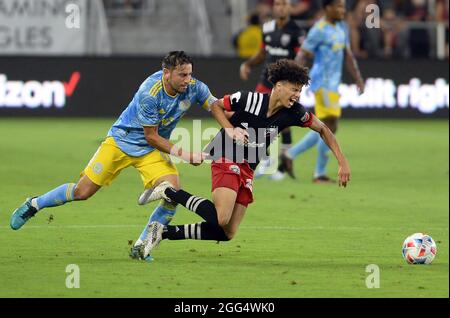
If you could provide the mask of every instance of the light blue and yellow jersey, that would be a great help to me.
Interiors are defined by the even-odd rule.
[[[192,105],[200,105],[207,109],[217,100],[210,92],[209,87],[200,81],[193,78],[185,93],[175,95],[171,96],[166,92],[162,78],[163,71],[159,71],[152,75],[143,82],[133,99],[108,132],[108,136],[113,137],[116,143],[122,151],[130,156],[139,157],[151,152],[155,149],[150,146],[145,138],[144,131],[144,126],[158,126],[158,132],[161,137],[169,139],[172,132],[179,121]]]
[[[334,25],[321,18],[310,30],[301,48],[314,54],[314,62],[310,73],[311,81],[310,89],[314,92],[322,88],[328,91],[337,92],[342,76],[342,70],[346,47],[349,47],[349,34],[346,22],[338,22]]]

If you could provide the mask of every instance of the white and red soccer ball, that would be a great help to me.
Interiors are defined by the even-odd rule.
[[[437,248],[435,243],[431,236],[423,233],[415,233],[405,239],[402,250],[403,258],[410,264],[429,264],[433,261],[435,257],[437,252]]]

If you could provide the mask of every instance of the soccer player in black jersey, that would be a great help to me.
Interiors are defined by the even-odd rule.
[[[263,63],[266,65],[263,70],[259,82],[256,87],[256,92],[263,93],[270,93],[272,89],[272,85],[268,78],[268,65],[275,62],[280,59],[285,58],[294,60],[299,53],[303,39],[307,33],[303,30],[290,18],[292,8],[290,0],[274,0],[273,7],[273,15],[274,19],[268,22],[263,25],[263,43],[259,52],[248,60],[241,64],[240,71],[240,75],[243,80],[247,80],[252,68]],[[291,147],[292,139],[290,128],[286,128],[282,133],[282,144],[281,149],[283,153]],[[266,169],[270,164],[269,160],[262,160],[257,176],[264,174]],[[295,178],[293,171],[293,164],[291,160],[285,167],[286,171],[289,176]]]
[[[149,227],[148,234],[140,251],[140,258],[145,259],[151,251],[162,239],[177,240],[190,239],[224,241],[229,241],[235,236],[249,204],[253,202],[253,171],[280,129],[293,126],[307,127],[318,132],[333,152],[339,164],[339,186],[346,186],[350,179],[350,167],[335,137],[328,127],[298,103],[302,88],[309,83],[308,70],[291,60],[283,59],[269,66],[269,79],[275,85],[270,95],[261,93],[241,92],[226,96],[212,105],[211,110],[215,118],[223,128],[206,149],[209,157],[213,159],[212,168],[212,201],[192,195],[183,190],[177,190],[168,182],[159,185],[152,190],[144,191],[139,201],[143,204],[162,199],[180,204],[202,217],[206,222],[173,226],[153,222]],[[224,111],[234,111],[233,116],[228,120]]]

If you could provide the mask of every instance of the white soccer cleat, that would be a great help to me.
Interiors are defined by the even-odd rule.
[[[138,200],[138,204],[140,205],[144,205],[158,200],[163,199],[169,202],[171,202],[171,200],[166,196],[165,191],[167,188],[172,187],[173,189],[173,185],[169,182],[165,181],[160,184],[154,188],[150,189],[146,189],[140,196]]]
[[[267,174],[267,170],[271,167],[272,162],[270,157],[267,158],[269,159],[262,159],[259,164],[255,172],[255,178],[259,178]]]
[[[281,172],[278,169],[276,172],[269,176],[269,180],[274,181],[280,181],[284,179],[285,177],[285,173]]]
[[[153,249],[154,249],[158,246],[162,239],[162,234],[164,229],[164,225],[158,222],[154,221],[154,222],[150,223],[148,232],[146,237],[144,240],[142,245],[140,246],[139,255],[141,259],[145,259],[149,256]]]

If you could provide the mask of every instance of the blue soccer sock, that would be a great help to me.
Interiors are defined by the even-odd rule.
[[[149,226],[152,222],[156,221],[164,225],[168,225],[172,219],[176,212],[176,206],[168,204],[165,201],[162,203],[156,208],[155,209],[150,217],[148,222],[141,234],[138,241],[144,241],[144,240],[147,235]]]
[[[322,139],[319,141],[318,148],[318,154],[315,173],[315,178],[323,176],[327,175],[326,174],[326,168],[329,158],[328,153],[330,150],[326,144]]]
[[[314,131],[310,131],[307,135],[305,135],[303,139],[295,145],[288,150],[287,155],[292,159],[294,159],[302,153],[313,147],[319,142],[320,138],[320,134]]]
[[[74,195],[76,184],[72,183],[68,183],[60,186],[32,200],[32,205],[38,210],[49,207],[53,207],[62,205],[68,202],[74,201]]]

